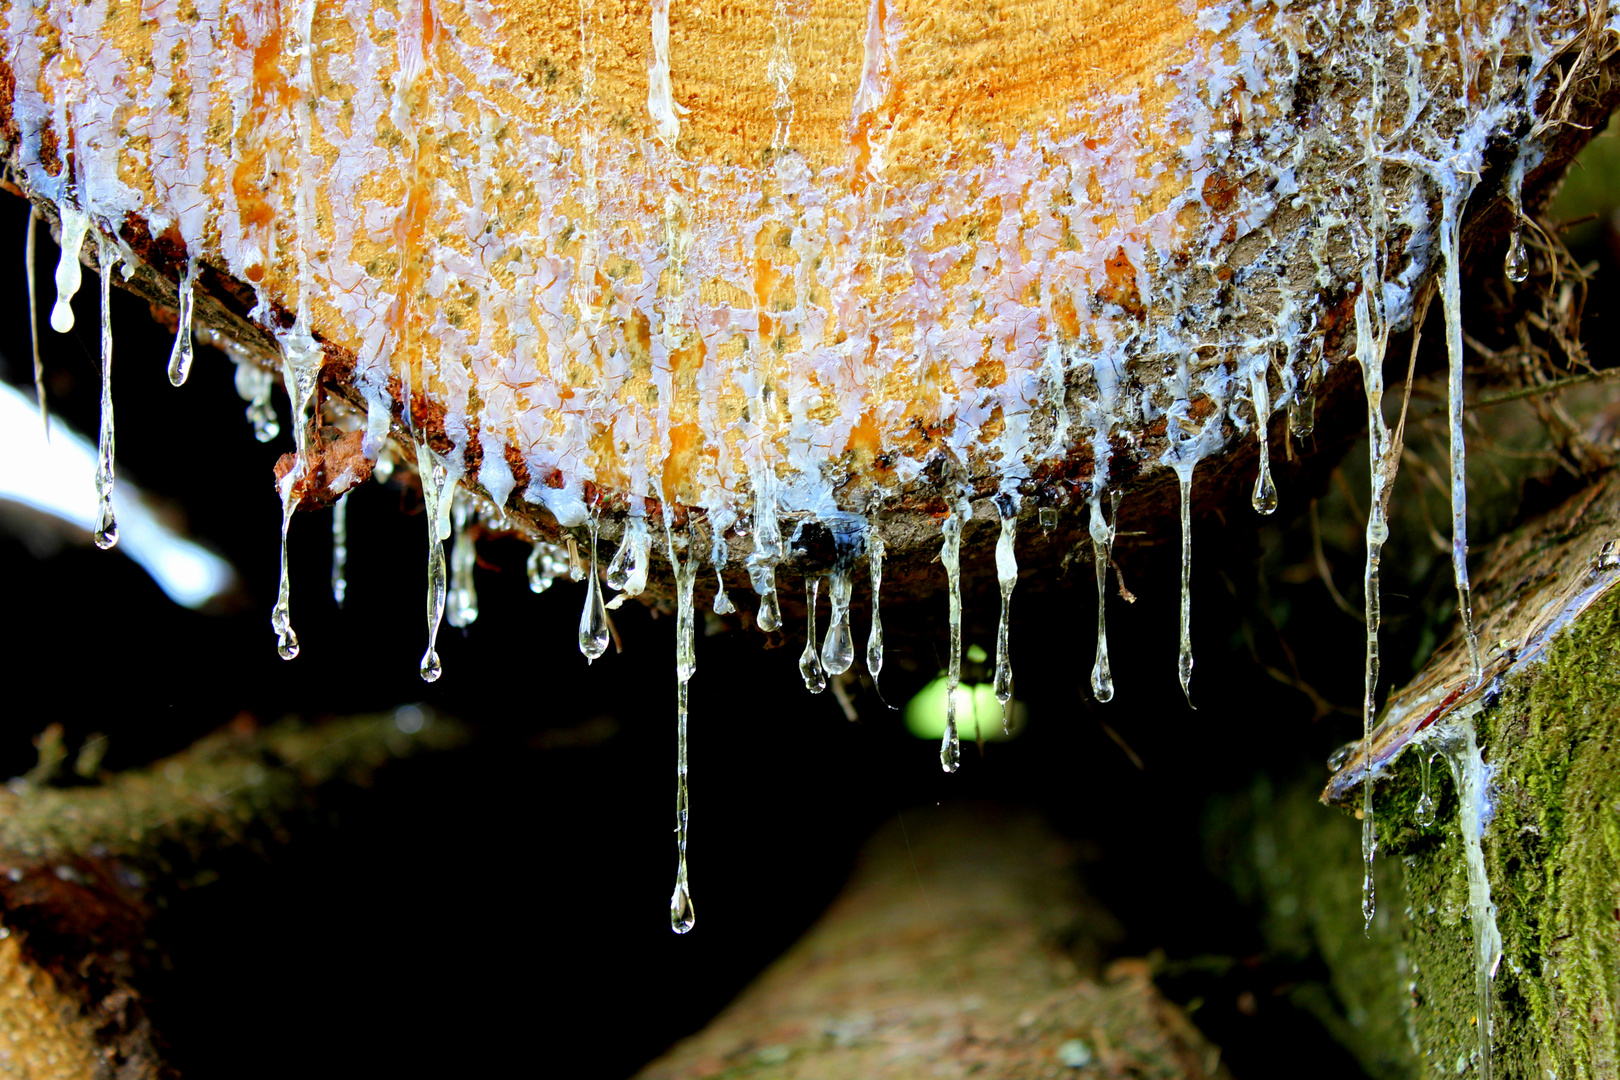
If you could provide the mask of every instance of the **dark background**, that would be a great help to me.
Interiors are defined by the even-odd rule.
[[[442,628],[443,680],[426,686],[415,671],[424,645],[425,526],[414,489],[368,484],[351,498],[348,609],[337,610],[328,591],[330,513],[299,514],[292,529],[292,613],[303,651],[292,663],[278,659],[268,617],[275,596],[279,508],[270,466],[292,446],[284,394],[275,391],[283,434],[268,446],[253,440],[224,357],[201,347],[189,384],[175,390],[164,375],[171,338],[139,299],[114,290],[118,476],[178,505],[192,534],[230,559],[243,581],[227,612],[201,615],[173,605],[129,559],[76,542],[40,559],[17,535],[0,536],[7,586],[6,660],[14,688],[0,723],[0,777],[29,768],[32,736],[54,720],[66,726],[70,750],[94,731],[108,734],[108,768],[132,767],[176,751],[244,711],[258,717],[345,715],[422,700],[477,727],[472,749],[391,768],[373,790],[272,860],[188,895],[165,918],[179,941],[156,1018],[188,1075],[277,1076],[540,1066],[567,1076],[622,1077],[704,1023],[809,926],[840,888],[862,839],[906,808],[952,798],[1030,803],[1092,852],[1086,883],[1125,923],[1112,954],[1247,959],[1225,976],[1185,974],[1161,982],[1217,1043],[1235,1075],[1262,1076],[1308,1052],[1317,1076],[1361,1075],[1312,1019],[1288,1006],[1286,987],[1322,972],[1266,956],[1253,918],[1205,868],[1200,823],[1210,796],[1245,789],[1257,774],[1320,776],[1329,751],[1359,734],[1362,627],[1333,604],[1312,562],[1308,501],[1319,495],[1324,545],[1340,590],[1360,608],[1360,520],[1339,487],[1281,492],[1281,509],[1262,526],[1244,506],[1194,526],[1194,713],[1175,683],[1177,569],[1160,554],[1124,568],[1138,603],[1108,603],[1117,697],[1104,707],[1089,697],[1095,599],[1088,565],[1060,580],[1019,585],[1011,650],[1030,725],[1017,741],[965,749],[961,773],[942,775],[934,745],[918,741],[868,692],[858,698],[861,722],[847,723],[830,693],[810,696],[795,669],[802,627],[770,650],[761,635],[734,630],[700,638],[691,695],[692,879],[699,924],[686,938],[669,933],[666,903],[673,879],[674,623],[632,603],[615,616],[627,648],[587,667],[574,642],[583,584],[530,594],[518,541],[481,544],[480,619],[468,632]],[[98,390],[96,280],[87,272],[74,334],[57,337],[46,326],[56,248],[41,237],[39,314],[54,418],[94,439]],[[1431,554],[1404,558],[1398,534],[1386,599],[1386,687],[1404,682],[1448,621],[1449,569]],[[936,673],[944,647],[944,596],[887,614],[895,645],[883,684],[898,705]],[[22,297],[23,203],[0,199],[0,250],[8,294]],[[0,378],[29,383],[27,325],[16,316],[0,345]],[[968,639],[993,652],[994,607],[973,601]],[[1583,240],[1583,256],[1607,262],[1612,226]],[[1266,673],[1261,662],[1307,684],[1334,712]],[[1343,491],[1365,491],[1365,468],[1351,452]],[[967,566],[969,585],[985,585],[991,566]],[[1103,725],[1142,759],[1139,770]]]

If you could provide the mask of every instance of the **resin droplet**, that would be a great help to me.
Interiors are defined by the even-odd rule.
[[[49,438],[49,416],[45,393],[43,369],[39,348],[35,260],[37,227],[39,216],[38,211],[30,204],[28,210],[29,215],[25,240],[25,275],[34,378],[38,408],[47,439]]]
[[[461,629],[471,626],[478,616],[478,600],[473,575],[476,564],[476,548],[468,527],[474,512],[470,498],[458,488],[453,495],[453,541],[450,559],[450,579],[447,600],[446,617],[451,626]]]
[[[1448,390],[1449,452],[1452,512],[1452,562],[1461,623],[1470,661],[1473,685],[1477,686],[1482,675],[1482,661],[1472,617],[1468,563],[1466,464],[1466,446],[1464,432],[1464,343],[1461,325],[1459,216],[1463,197],[1458,192],[1443,199],[1440,240],[1445,259],[1441,293],[1443,302],[1448,353]]]
[[[1420,798],[1414,810],[1414,821],[1421,827],[1427,828],[1435,824],[1435,809],[1431,794],[1431,768],[1433,755],[1426,751],[1421,751],[1419,760],[1421,780]]]
[[[677,595],[677,787],[675,827],[678,859],[676,881],[671,897],[670,912],[671,929],[678,934],[685,934],[694,927],[695,915],[691,900],[687,861],[689,822],[688,757],[689,682],[695,670],[695,609],[693,596],[699,561],[688,536],[688,557],[683,565],[674,548],[672,519],[666,502],[664,523],[669,556],[676,581]]]
[[[194,347],[192,330],[195,280],[197,272],[197,263],[194,257],[188,262],[186,274],[179,288],[177,331],[168,366],[168,376],[172,385],[179,387],[185,383],[193,361]]]
[[[816,621],[820,579],[813,577],[806,581],[807,615],[807,641],[799,661],[799,667],[806,686],[813,693],[820,693],[825,689],[827,678],[816,643],[817,632]]]
[[[632,517],[628,520],[619,546],[609,563],[606,580],[608,586],[630,597],[637,596],[644,591],[649,569],[650,539],[645,518]]]
[[[956,720],[957,690],[960,682],[961,644],[960,536],[963,522],[971,517],[971,507],[967,499],[961,499],[941,525],[943,540],[940,559],[947,575],[948,587],[948,620],[949,642],[946,682],[946,728],[942,740],[940,754],[941,767],[947,774],[958,770],[960,758],[960,746]]]
[[[100,267],[101,341],[101,387],[98,459],[95,481],[98,498],[98,523],[93,537],[98,548],[107,549],[117,544],[118,532],[112,506],[115,440],[113,407],[110,384],[113,344],[110,320],[110,286],[112,269],[116,260],[113,246],[98,234],[98,263]],[[79,266],[75,257],[74,266]]]
[[[1097,631],[1096,656],[1091,675],[1091,683],[1095,699],[1105,703],[1113,699],[1114,689],[1109,662],[1106,629],[1106,583],[1114,532],[1113,526],[1104,519],[1101,504],[1101,491],[1094,491],[1091,498],[1089,531],[1092,542],[1097,589]]]
[[[779,601],[774,583],[774,572],[767,567],[764,573],[767,580],[767,586],[761,591],[759,580],[755,581],[756,592],[760,595],[760,603],[756,619],[759,629],[765,632],[775,631],[781,624]]]
[[[532,546],[526,564],[528,584],[532,592],[538,594],[547,591],[557,578],[569,575],[568,555],[562,547],[538,540]]]
[[[347,526],[347,504],[349,495],[345,493],[333,504],[331,586],[333,599],[338,608],[343,608],[346,596]]]
[[[587,577],[587,593],[579,625],[578,642],[581,651],[590,663],[605,653],[609,640],[609,631],[604,603],[602,598],[597,567],[597,524],[594,515],[590,521],[591,543],[590,567]]]
[[[272,372],[247,359],[238,359],[235,375],[235,387],[240,398],[250,403],[245,413],[253,429],[254,437],[261,443],[270,442],[278,436],[280,430],[271,398],[274,381]]]
[[[1000,613],[997,632],[994,689],[998,701],[1003,707],[1004,730],[1009,730],[1009,706],[1012,695],[1012,678],[1009,650],[1009,628],[1011,595],[1016,584],[1018,571],[1014,548],[1018,503],[1017,495],[1002,495],[997,501],[1001,527],[995,553],[995,559],[1000,590]]]
[[[1527,280],[1530,270],[1530,261],[1527,248],[1523,241],[1522,231],[1516,227],[1511,233],[1504,263],[1504,267],[1507,278],[1514,283],[1521,283]]]
[[[1277,509],[1278,499],[1270,468],[1269,419],[1271,413],[1268,380],[1269,365],[1261,364],[1251,378],[1251,396],[1255,413],[1259,454],[1258,473],[1252,494],[1252,505],[1257,512],[1263,515],[1269,515]]]
[[[428,531],[428,584],[426,604],[428,643],[419,666],[419,672],[424,681],[434,682],[442,675],[442,665],[436,650],[436,637],[446,608],[447,576],[443,543],[444,537],[440,505],[446,494],[447,469],[422,440],[416,440],[416,451],[419,476],[421,480]]]
[[[55,273],[57,296],[50,318],[50,324],[56,332],[66,334],[74,328],[75,320],[71,302],[82,283],[82,266],[80,262],[80,252],[89,227],[89,216],[64,203],[59,206],[61,230],[59,259]]]
[[[1194,660],[1190,636],[1190,577],[1192,546],[1191,523],[1191,491],[1194,466],[1188,465],[1176,469],[1179,480],[1181,540],[1181,576],[1180,587],[1178,675],[1180,685],[1189,706],[1195,708],[1190,697],[1190,680],[1194,664]]]
[[[880,609],[880,598],[884,543],[876,525],[868,531],[867,542],[871,595],[871,620],[865,658],[868,673],[876,683],[883,666],[884,658],[883,632]]]
[[[821,652],[821,664],[829,675],[843,675],[853,664],[855,651],[849,613],[849,606],[852,595],[853,583],[848,571],[836,571],[829,577],[829,597],[831,605],[830,622]]]

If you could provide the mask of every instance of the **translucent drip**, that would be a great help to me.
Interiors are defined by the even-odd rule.
[[[587,578],[587,592],[579,626],[578,641],[580,649],[589,663],[600,657],[606,650],[609,640],[609,631],[606,612],[601,593],[597,565],[597,520],[593,514],[590,521],[591,547],[590,566]]]
[[[884,543],[876,525],[868,530],[867,543],[871,593],[871,620],[866,651],[866,665],[868,673],[876,683],[883,666],[884,656],[883,633],[880,609],[880,595],[882,580],[882,565],[884,553]]]
[[[729,558],[728,546],[722,536],[715,535],[711,551],[711,560],[716,576],[717,591],[713,603],[713,612],[718,615],[731,614],[737,610],[727,593],[723,573]]]
[[[632,517],[627,520],[621,542],[609,563],[606,580],[608,586],[630,597],[636,596],[643,592],[647,581],[650,552],[650,539],[645,518]]]
[[[101,386],[98,461],[95,479],[98,501],[98,523],[93,536],[97,548],[108,549],[117,544],[118,532],[112,506],[115,440],[113,406],[111,392],[111,371],[113,344],[110,320],[110,285],[115,256],[113,246],[98,234],[98,263],[100,267],[100,312]]]
[[[1092,541],[1097,591],[1097,628],[1096,655],[1091,675],[1091,683],[1095,699],[1105,703],[1113,699],[1114,687],[1109,662],[1106,629],[1106,583],[1115,529],[1104,519],[1101,503],[1101,491],[1094,489],[1090,501],[1089,533]]]
[[[537,540],[532,546],[526,565],[529,588],[537,594],[547,591],[558,577],[568,576],[569,572],[567,553],[560,546]]]
[[[238,359],[235,375],[235,387],[240,398],[250,403],[244,413],[251,424],[255,439],[262,443],[270,442],[278,436],[280,430],[271,398],[274,380],[271,372],[246,359]]]
[[[38,211],[30,204],[25,240],[25,275],[34,378],[38,408],[47,439],[49,435],[49,416],[45,392],[43,370],[39,349],[35,260]]]
[[[1449,421],[1452,519],[1452,561],[1462,627],[1469,654],[1473,685],[1477,685],[1482,675],[1482,661],[1471,612],[1467,530],[1466,450],[1464,434],[1464,376],[1460,289],[1459,199],[1453,195],[1442,202],[1441,243],[1445,256],[1442,292],[1448,352],[1448,417]]]
[[[1259,458],[1258,473],[1252,494],[1252,505],[1257,512],[1263,515],[1269,515],[1277,509],[1278,498],[1270,468],[1269,429],[1270,405],[1268,379],[1269,365],[1262,363],[1251,376],[1251,397],[1255,412]]]
[[[1504,261],[1504,268],[1507,278],[1514,283],[1521,283],[1527,280],[1531,266],[1527,249],[1523,241],[1522,230],[1515,227],[1511,233]]]
[[[1181,564],[1179,630],[1178,679],[1189,707],[1194,708],[1190,695],[1190,680],[1194,664],[1190,632],[1191,563],[1192,559],[1191,498],[1194,464],[1176,467],[1179,485],[1179,494],[1181,537]]]
[[[172,385],[179,387],[185,383],[192,364],[194,352],[192,328],[194,300],[194,286],[197,269],[196,259],[192,258],[188,263],[185,277],[179,287],[177,329],[168,367],[168,376]]]
[[[961,499],[942,524],[943,541],[940,558],[947,576],[949,596],[949,646],[946,682],[947,708],[946,729],[942,739],[940,757],[942,769],[949,774],[959,768],[960,747],[956,721],[957,699],[956,691],[960,681],[961,646],[960,536],[963,522],[971,516],[971,507],[966,499]]]
[[[418,472],[421,479],[428,529],[428,584],[426,608],[428,631],[428,644],[419,666],[421,677],[427,682],[435,682],[442,673],[442,665],[436,650],[436,638],[446,605],[446,565],[443,547],[444,533],[440,509],[447,477],[447,470],[422,441],[416,440]]]
[[[1387,338],[1382,329],[1376,330],[1366,288],[1356,298],[1357,358],[1363,374],[1368,410],[1370,489],[1364,580],[1366,638],[1363,705],[1362,851],[1364,867],[1362,912],[1369,928],[1376,909],[1373,863],[1376,848],[1370,768],[1373,724],[1376,712],[1376,693],[1380,670],[1379,633],[1381,621],[1380,575],[1381,550],[1388,537],[1386,448],[1391,435],[1383,420],[1382,407],[1383,380],[1382,365]]]
[[[821,649],[821,663],[828,675],[839,675],[849,670],[854,661],[855,650],[850,622],[849,607],[853,589],[852,578],[847,570],[833,572],[829,578],[829,596],[831,607],[830,623]]]
[[[670,903],[670,927],[676,934],[685,934],[694,927],[695,915],[690,893],[687,860],[689,813],[687,728],[688,724],[688,684],[695,670],[695,611],[693,597],[698,561],[688,539],[688,558],[684,568],[674,551],[671,524],[666,515],[666,540],[677,587],[677,675],[678,679],[676,832],[678,857],[677,876]]]
[[[61,226],[61,237],[59,257],[55,273],[55,281],[57,294],[50,318],[50,324],[56,332],[66,334],[74,328],[75,319],[71,303],[82,283],[81,249],[89,227],[89,216],[63,202],[59,207]]]
[[[813,693],[821,693],[825,688],[828,677],[816,645],[817,632],[816,611],[818,603],[820,578],[812,577],[806,580],[807,616],[807,642],[799,660],[799,668],[807,688]]]
[[[776,630],[781,624],[780,607],[774,581],[774,569],[770,567],[749,568],[753,585],[760,598],[760,604],[756,618],[757,625],[762,631],[769,632]]]
[[[347,526],[347,504],[349,495],[345,492],[333,505],[332,534],[331,588],[334,601],[338,608],[343,608],[346,597]]]
[[[476,546],[467,526],[474,513],[471,499],[458,488],[454,494],[452,506],[453,538],[449,568],[450,579],[447,600],[446,619],[454,628],[463,629],[475,622],[478,616],[478,600],[473,576],[476,563]]]
[[[1005,494],[997,499],[997,507],[1000,518],[1000,531],[995,552],[995,560],[1000,591],[1000,610],[997,635],[994,680],[994,689],[997,700],[1003,707],[1003,730],[1010,732],[1010,704],[1012,696],[1012,676],[1009,647],[1010,603],[1018,572],[1014,544],[1019,500],[1017,495]]]
[[[316,391],[323,353],[307,332],[296,330],[282,341],[283,382],[291,399],[296,449],[294,465],[279,482],[282,507],[282,521],[280,535],[280,576],[277,599],[271,621],[278,640],[277,651],[283,659],[290,660],[298,655],[299,645],[290,622],[290,585],[287,550],[288,534],[293,513],[302,497],[301,485],[308,479],[312,457],[310,441]]]
[[[1424,828],[1432,826],[1435,822],[1435,809],[1431,794],[1431,769],[1433,754],[1420,747],[1419,761],[1421,784],[1420,798],[1414,810],[1414,819],[1417,825]]]
[[[781,554],[781,535],[776,513],[774,482],[765,471],[760,478],[755,498],[754,513],[755,551],[748,557],[747,565],[751,583],[760,600],[756,623],[765,632],[773,632],[782,624],[774,577],[774,567]],[[763,415],[763,406],[757,403],[750,408],[751,415]]]
[[[1483,832],[1493,812],[1489,790],[1490,767],[1485,764],[1478,747],[1471,714],[1456,720],[1455,727],[1439,744],[1451,772],[1459,801],[1459,827],[1462,837],[1468,881],[1470,923],[1474,942],[1476,1018],[1479,1041],[1479,1077],[1488,1080],[1492,1074],[1492,1045],[1491,986],[1502,956],[1502,944],[1482,849]]]

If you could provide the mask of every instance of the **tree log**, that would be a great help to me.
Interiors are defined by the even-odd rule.
[[[364,412],[369,456],[389,432],[413,454],[418,444],[522,528],[554,538],[600,508],[613,540],[627,515],[701,522],[702,551],[813,573],[848,555],[859,520],[878,524],[896,581],[934,579],[940,519],[971,497],[975,519],[1082,507],[1101,517],[1122,494],[1125,533],[1173,534],[1176,470],[1207,460],[1200,501],[1233,502],[1283,408],[1303,435],[1323,394],[1356,382],[1350,355],[1381,365],[1387,334],[1400,331],[1470,234],[1484,247],[1537,202],[1614,98],[1615,21],[1601,5],[1480,3],[1451,7],[1182,5],[1159,0],[974,11],[938,2],[624,6],[553,9],[500,0],[414,1],[402,7],[174,2],[143,7],[95,2],[5,5],[0,127],[6,173],[52,219],[83,214],[141,292],[182,309],[181,291],[237,359],[317,376],[328,402]],[[1088,524],[1078,511],[1049,535],[1026,526],[1027,571],[1084,548]],[[292,496],[331,494],[316,441],[300,446]],[[969,528],[967,551],[988,552],[998,530]],[[792,544],[805,520],[831,525]]]
[[[642,1080],[686,1080],[723,1075],[903,1080],[944,1075],[1225,1077],[1219,1053],[1153,986],[1144,961],[1122,960],[1103,967],[1102,953],[1119,932],[1116,921],[1081,892],[1072,868],[1073,850],[1032,817],[985,806],[908,812],[868,843],[849,885],[818,924],[715,1021],[639,1074]]]
[[[321,804],[345,789],[366,785],[379,768],[406,755],[458,746],[467,735],[457,722],[415,709],[306,727],[288,721],[259,731],[250,721],[239,722],[171,757],[89,786],[54,788],[19,780],[0,792],[0,1069],[18,1080],[138,1079],[174,1076],[147,1010],[146,985],[163,963],[162,945],[149,939],[149,925],[161,906],[178,891],[207,884],[233,854],[270,849],[289,840]]]
[[[1338,1008],[1319,997],[1322,1013],[1377,1077],[1483,1074],[1477,981],[1483,939],[1486,970],[1501,955],[1488,982],[1492,1064],[1496,1077],[1603,1077],[1620,1069],[1619,983],[1620,849],[1615,823],[1620,777],[1612,748],[1620,737],[1620,556],[1620,479],[1612,475],[1509,535],[1486,555],[1479,581],[1490,658],[1480,686],[1471,686],[1465,647],[1454,635],[1411,684],[1391,695],[1372,742],[1378,836],[1378,914],[1364,938],[1358,906],[1362,866],[1354,828],[1311,816],[1305,788],[1256,789],[1216,838],[1222,861],[1263,905],[1273,946],[1288,951],[1316,950],[1329,962]],[[1366,761],[1358,748],[1339,763],[1323,800],[1356,805]],[[1481,839],[1477,849],[1487,893],[1470,895],[1470,834]]]

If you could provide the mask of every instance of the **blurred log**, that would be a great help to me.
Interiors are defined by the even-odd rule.
[[[1074,851],[1033,817],[992,806],[909,811],[867,844],[849,886],[817,925],[703,1031],[689,1038],[640,1073],[641,1080],[689,1080],[720,1075],[906,1080],[944,1075],[1224,1078],[1219,1053],[1151,983],[1146,961],[1102,962],[1106,947],[1121,934],[1116,920],[1082,892],[1073,869]]]
[[[344,791],[366,786],[378,770],[404,756],[458,746],[466,736],[459,723],[414,709],[307,726],[287,721],[261,730],[245,719],[150,767],[106,777],[94,784],[57,789],[19,778],[0,794],[0,1071],[17,1080],[142,1079],[175,1076],[149,1014],[143,988],[164,963],[163,944],[149,939],[149,924],[170,896],[212,881],[235,854],[274,849],[310,825],[314,811]]]

